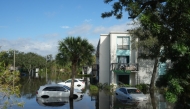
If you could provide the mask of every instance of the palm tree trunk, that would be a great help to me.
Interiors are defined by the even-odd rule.
[[[72,64],[72,79],[70,91],[70,97],[68,98],[73,99],[74,86],[74,82],[76,69],[76,64],[74,64],[76,63]]]
[[[151,81],[150,86],[150,93],[151,101],[153,108],[154,109],[156,109],[156,105],[154,93],[155,79],[157,71],[158,58],[155,58],[155,60],[153,70]]]

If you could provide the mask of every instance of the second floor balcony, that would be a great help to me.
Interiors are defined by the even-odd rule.
[[[138,64],[136,63],[113,63],[111,64],[112,70],[116,70],[129,71],[138,71]]]

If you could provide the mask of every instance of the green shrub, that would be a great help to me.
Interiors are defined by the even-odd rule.
[[[149,86],[146,84],[142,84],[144,83],[137,85],[135,87],[142,91],[145,95],[146,94],[149,92]]]
[[[90,85],[90,91],[98,91],[98,87],[95,85]]]
[[[99,91],[97,86],[95,85],[90,85],[90,95],[97,95],[98,91]]]

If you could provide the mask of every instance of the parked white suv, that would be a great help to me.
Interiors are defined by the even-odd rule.
[[[48,85],[40,86],[39,90],[36,92],[36,97],[46,97],[44,98],[53,97],[69,97],[70,95],[70,88],[64,85],[58,84],[50,84]],[[81,98],[83,97],[83,93],[79,90],[75,89],[73,93],[74,98]]]
[[[75,78],[74,81],[74,89],[78,89],[81,90],[85,88],[85,83],[83,79]],[[71,87],[71,83],[72,79],[69,79],[63,82],[59,82],[58,84],[65,85],[69,87]]]

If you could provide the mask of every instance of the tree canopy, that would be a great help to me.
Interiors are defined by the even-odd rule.
[[[70,98],[73,98],[74,80],[76,73],[77,69],[83,64],[90,65],[93,63],[93,54],[95,50],[92,44],[89,43],[87,39],[83,39],[79,36],[77,37],[70,36],[60,41],[59,42],[59,50],[57,55],[56,56],[56,60],[60,60],[58,62],[64,65],[71,63],[72,73],[72,80],[71,85]]]
[[[113,3],[112,7],[113,6],[111,11],[102,13],[102,18],[114,16],[118,19],[122,19],[123,12],[128,12],[130,18],[138,20],[140,24],[140,26],[142,29],[151,33],[152,38],[156,38],[158,42],[157,44],[162,47],[164,51],[160,57],[160,61],[164,62],[170,59],[174,66],[170,69],[168,69],[166,75],[167,75],[165,85],[166,83],[168,89],[166,93],[166,99],[171,102],[183,101],[184,104],[188,96],[183,95],[185,94],[187,95],[187,90],[186,90],[189,86],[189,82],[190,80],[189,76],[190,72],[189,61],[190,54],[190,50],[189,45],[190,47],[190,25],[189,27],[190,21],[190,1],[186,0],[104,0],[105,3]],[[148,38],[148,36],[144,34],[144,38]]]

